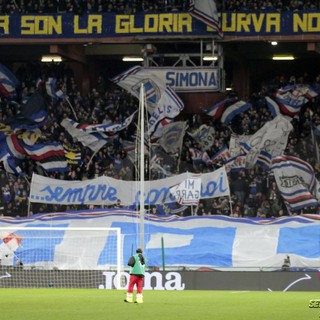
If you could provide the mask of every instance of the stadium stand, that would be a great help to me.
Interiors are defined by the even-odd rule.
[[[14,72],[20,83],[21,99],[29,97],[37,91],[46,94],[45,82],[52,78],[56,79],[55,90],[61,90],[68,99],[52,99],[47,96],[48,112],[47,122],[41,127],[41,136],[38,141],[60,141],[66,150],[72,150],[72,154],[79,153],[79,160],[69,162],[67,173],[58,172],[46,173],[32,160],[27,158],[21,164],[23,175],[11,174],[2,169],[0,179],[2,195],[0,199],[0,214],[14,217],[30,215],[38,213],[86,209],[87,205],[65,206],[38,204],[33,203],[28,209],[28,195],[30,191],[30,182],[33,172],[53,178],[67,180],[82,180],[105,176],[123,180],[134,180],[135,168],[129,157],[129,152],[124,142],[133,140],[136,126],[133,122],[116,136],[96,154],[88,148],[83,148],[80,143],[75,143],[72,137],[60,124],[64,119],[71,118],[76,114],[77,122],[83,124],[120,123],[130,116],[138,107],[138,100],[123,89],[116,86],[109,78],[114,75],[104,71],[93,81],[89,92],[83,94],[71,65],[64,63],[47,63],[32,62],[20,64]],[[187,121],[188,127],[182,146],[181,155],[163,155],[156,153],[158,164],[151,171],[149,179],[157,179],[183,172],[204,173],[214,171],[223,165],[221,160],[207,161],[194,155],[193,150],[201,150],[200,143],[189,135],[196,131],[204,124],[215,129],[214,143],[207,151],[207,156],[212,160],[214,156],[223,146],[228,145],[232,134],[245,135],[252,135],[274,118],[264,98],[279,89],[292,84],[310,85],[317,92],[320,87],[320,80],[318,75],[313,78],[307,72],[301,77],[301,69],[288,74],[264,79],[257,85],[258,90],[250,93],[246,101],[253,106],[236,117],[229,127],[222,125],[215,119],[202,114],[181,113],[176,120]],[[273,175],[263,167],[256,166],[249,169],[242,169],[229,173],[230,185],[232,194],[230,203],[225,197],[201,201],[196,212],[191,212],[190,208],[181,208],[180,215],[214,215],[219,214],[240,217],[251,217],[266,218],[307,213],[318,213],[318,208],[311,206],[295,211],[289,210],[282,199]],[[107,13],[124,14],[187,11],[186,1],[71,1],[20,1],[0,1],[0,13],[7,15],[42,13],[74,14]],[[320,167],[315,155],[310,132],[311,123],[315,125],[315,134],[320,136],[316,126],[320,124],[319,99],[316,95],[305,104],[297,117],[293,119],[293,130],[289,136],[285,154],[303,159],[315,169],[316,177],[320,175]],[[303,2],[299,1],[221,1],[216,3],[220,10],[237,12],[314,10],[318,9],[318,1]],[[17,107],[11,100],[2,97],[0,103],[1,108],[0,121],[4,122],[17,114]],[[171,214],[164,209],[158,208],[157,214]],[[237,96],[238,92],[230,92],[228,97]],[[172,212],[177,212],[176,208],[172,208]]]

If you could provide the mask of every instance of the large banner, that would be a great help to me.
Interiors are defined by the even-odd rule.
[[[108,205],[115,204],[119,198],[122,205],[135,206],[140,204],[140,181],[127,181],[115,179],[106,176],[102,176],[92,180],[76,181],[68,181],[49,178],[35,174],[33,174],[30,193],[29,201],[34,202],[52,204],[62,204],[66,205],[77,204]],[[171,203],[176,201],[175,196],[171,193],[170,188],[178,185],[194,176],[201,179],[201,186],[200,199],[212,198],[230,195],[228,180],[224,166],[216,171],[200,175],[196,175],[191,173],[185,173],[164,179],[149,181],[145,181],[144,185],[145,195],[145,204],[148,205]],[[190,196],[194,196],[191,190],[192,186],[188,185],[186,191]]]
[[[0,16],[0,38],[68,38],[103,38],[137,36],[141,37],[146,36],[211,36],[218,33],[202,22],[193,17],[188,13],[160,13],[129,15],[116,15],[112,13],[74,15],[68,14],[46,14],[19,15],[13,14]],[[225,36],[230,35],[242,36],[281,35],[319,34],[320,29],[320,11],[278,12],[227,12],[219,13],[222,31]]]
[[[74,15],[68,13],[60,14],[36,15],[37,14],[28,15],[6,15],[0,16],[0,38],[87,38],[126,37],[131,36],[170,35],[175,36],[180,35],[212,35],[213,31],[207,31],[207,26],[203,23],[194,18],[188,13],[162,13],[156,14],[118,15],[111,13]]]
[[[281,270],[284,261],[289,255],[292,268],[319,268],[320,254],[319,240],[320,236],[320,221],[318,215],[296,216],[266,220],[239,218],[233,218],[224,216],[179,217],[175,216],[159,218],[153,215],[146,215],[144,222],[144,233],[145,253],[148,263],[148,267],[161,267],[164,248],[166,266],[194,267],[235,268],[242,268],[248,270]],[[121,229],[123,261],[127,262],[132,253],[132,247],[136,248],[139,243],[141,219],[140,215],[131,211],[117,210],[96,210],[36,215],[29,218],[20,218],[16,219],[9,217],[0,219],[0,229],[6,227],[14,227],[9,242],[7,235],[0,237],[0,250],[4,242],[9,243],[19,241],[19,245],[11,249],[22,261],[25,267],[34,265],[47,267],[54,266],[58,269],[83,269],[82,260],[90,255],[86,268],[98,269],[105,267],[106,260],[102,259],[101,250],[105,248],[104,244],[111,236],[102,232],[105,237],[100,237],[99,243],[90,241],[84,236],[75,242],[71,232],[67,230],[56,232],[48,230],[55,227],[75,228],[102,227],[115,227]],[[28,231],[17,227],[41,227],[33,238],[28,237]],[[39,255],[35,254],[35,249],[44,253]],[[50,241],[50,234],[55,238]],[[47,241],[40,240],[47,237]]]

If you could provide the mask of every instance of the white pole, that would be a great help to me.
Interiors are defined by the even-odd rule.
[[[228,176],[226,180],[227,184],[227,187],[229,191],[229,196],[228,194],[229,199],[230,209],[230,215],[233,216],[232,200],[230,190]],[[225,171],[225,167],[224,165],[224,169]],[[226,175],[227,177],[227,174]]]
[[[117,270],[116,285],[115,285],[117,290],[122,289],[121,286],[121,260],[122,262],[121,255],[121,235],[121,229],[119,228],[116,229],[117,235]]]
[[[144,207],[145,199],[144,180],[145,180],[144,173],[144,104],[145,100],[144,93],[144,88],[143,84],[141,84],[140,95],[140,104],[139,102],[140,110],[140,246],[144,251],[144,221],[145,209]]]
[[[74,116],[77,121],[78,121],[78,119],[73,107],[70,101],[68,96],[65,97],[65,98],[70,108],[73,113]]]

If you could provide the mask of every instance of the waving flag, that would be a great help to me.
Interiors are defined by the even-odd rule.
[[[239,99],[236,97],[228,97],[218,102],[210,108],[210,109],[207,113],[207,115],[211,116],[215,119],[219,121],[222,115],[222,114],[227,107],[232,104],[236,102]]]
[[[165,126],[163,130],[163,134],[159,139],[158,141],[162,148],[168,153],[179,153],[181,152],[183,139],[185,133],[186,127],[186,122],[175,122]]]
[[[110,140],[109,136],[103,132],[99,132],[89,133],[82,129],[80,124],[70,119],[64,119],[61,123],[61,124],[73,138],[77,143],[77,141],[81,143],[86,147],[89,147],[92,151],[97,152]]]
[[[265,97],[265,98],[267,105],[268,108],[271,113],[271,114],[274,118],[278,115],[281,114],[281,109],[278,103],[273,99],[268,96]]]
[[[237,98],[233,97],[234,98],[228,98],[221,101],[216,104],[212,107],[211,106],[210,110],[206,113],[211,116],[215,119],[227,125],[231,123],[235,116],[250,109],[252,106],[251,104],[243,101],[238,101]]]
[[[300,107],[307,103],[309,101],[308,98],[307,98],[303,96],[296,96],[292,94],[293,93],[289,91],[284,93],[279,92],[279,89],[278,92],[276,94],[276,98],[278,98],[282,101],[286,102],[289,105],[297,107],[300,106]]]
[[[54,78],[48,78],[45,85],[46,85],[46,91],[49,96],[53,99],[56,100],[60,99],[64,99],[65,96],[61,89],[57,90],[56,85],[57,80]]]
[[[209,150],[213,144],[215,139],[215,131],[214,127],[210,126],[205,125],[207,124],[202,124],[199,128],[194,131],[190,133],[188,131],[188,133],[200,146],[202,151],[203,150]]]
[[[156,139],[162,136],[165,128],[167,125],[175,121],[173,120],[175,119],[171,119],[165,118],[158,122],[152,128],[152,132],[149,130],[150,131],[146,133],[150,136],[151,133],[151,139]]]
[[[1,231],[2,235],[0,236],[3,242],[7,247],[9,250],[14,251],[18,249],[21,245],[22,239],[22,237],[17,235],[13,233],[10,233],[4,236],[5,233],[8,233],[5,231]]]
[[[183,110],[184,106],[182,101],[171,87],[167,87],[164,92],[163,92],[155,110],[151,114],[148,122],[149,126],[148,134],[151,136],[155,133],[158,127],[158,124],[164,120],[168,123],[174,120],[174,118]]]
[[[18,160],[13,156],[7,153],[5,153],[1,152],[0,159],[0,161],[3,165],[5,171],[11,174],[18,175],[22,175],[23,173],[20,167],[19,166],[20,161],[16,161]],[[2,145],[4,144],[0,143],[0,147],[4,146]]]
[[[13,174],[22,174],[22,171],[19,165],[24,158],[29,158],[37,162],[38,165],[48,172],[57,171],[65,171],[67,168],[67,164],[62,145],[57,142],[51,142],[44,144],[26,143],[27,139],[19,138],[17,134],[12,134],[3,139],[0,140],[0,159],[3,163],[6,171]]]
[[[203,158],[203,152],[200,150],[196,148],[190,148],[188,149],[190,154],[190,155],[193,162],[194,163],[198,163],[203,162],[202,156]]]
[[[312,99],[319,95],[318,94],[310,85],[306,84],[297,84],[292,90],[293,95],[299,97],[299,96],[303,96],[309,99]]]
[[[288,101],[278,97],[273,98],[266,96],[268,97],[265,97],[267,104],[267,106],[271,113],[273,117],[275,117],[280,114],[281,114],[290,118],[292,118],[300,113],[301,107],[302,109],[303,104],[297,102],[294,104],[293,100]]]
[[[310,100],[317,96],[319,94],[310,86],[306,84],[295,84],[293,85],[289,85],[278,89],[276,93],[271,97],[266,96],[266,102],[269,109],[273,116],[274,117],[281,113],[282,114],[291,118],[299,114],[303,106]]]
[[[241,143],[242,152],[246,155],[246,167],[251,168],[257,163],[258,159],[263,162],[266,166],[270,167],[271,163],[269,162],[272,157],[282,155],[287,145],[288,138],[290,133],[293,129],[291,122],[286,118],[280,114],[275,118],[271,121],[268,122],[254,134],[251,136],[246,138],[246,140]]]
[[[229,125],[235,116],[241,113],[246,111],[252,107],[253,106],[249,103],[242,101],[238,101],[233,104],[227,107],[224,111],[221,117],[220,121],[225,124],[228,125]]]
[[[77,146],[76,147],[72,147],[68,145],[64,144],[63,145],[63,146],[67,163],[70,164],[74,164],[81,165],[82,163],[81,148]]]
[[[246,168],[246,155],[244,154],[240,154],[240,155],[229,158],[224,164],[224,165],[226,172],[243,170],[244,169]]]
[[[183,110],[184,106],[182,101],[172,88],[166,85],[163,80],[162,80],[154,74],[150,72],[147,68],[143,68],[139,66],[136,66],[113,78],[112,81],[139,99],[140,97],[140,93],[141,85],[143,85],[146,99],[146,107],[150,116],[148,123],[148,134],[153,135],[162,121],[170,122]]]
[[[190,1],[190,6],[189,11],[192,16],[201,21],[216,31],[217,31],[220,36],[222,36],[222,32],[220,26],[219,18],[216,6],[215,1],[211,0],[192,0],[194,1]]]
[[[114,124],[110,122],[111,123],[95,124],[84,124],[78,125],[78,128],[82,130],[87,133],[103,132],[107,132],[112,133],[120,131],[126,128],[132,121],[137,111],[132,114],[132,115],[128,117],[123,121],[119,123]]]
[[[154,111],[158,104],[162,95],[166,89],[166,84],[158,77],[154,74],[151,74],[149,70],[140,66],[135,66],[115,77],[110,81],[112,81],[139,99],[140,97],[140,93],[141,85],[143,85],[147,104],[146,106],[148,111],[150,114]]]
[[[23,122],[24,119],[37,124],[42,124],[45,120],[47,116],[48,113],[47,106],[46,102],[44,98],[40,93],[36,92],[35,92],[25,103],[21,105],[21,112],[20,116]]]
[[[33,93],[25,102],[21,104],[20,108],[20,112],[16,115],[6,120],[5,123],[10,126],[12,130],[18,129],[22,129],[31,130],[37,128],[41,126],[46,122],[48,113],[47,105],[45,100],[43,96],[38,92]]]
[[[3,96],[8,98],[13,97],[16,95],[16,90],[20,83],[19,81],[11,71],[3,65],[0,64],[0,92]]]
[[[215,163],[221,161],[223,164],[231,158],[231,155],[227,146],[225,146],[223,147],[211,157],[211,161]]]
[[[318,206],[318,201],[313,194],[317,185],[317,181],[312,167],[306,162],[298,158],[290,156],[280,156],[272,159],[272,166],[271,168],[274,174],[278,188],[288,208],[293,211],[301,209],[305,207]]]
[[[48,142],[50,143],[31,145],[27,145],[21,142],[21,147],[23,147],[28,157],[33,160],[47,172],[62,172],[67,171],[67,166],[68,166],[65,155],[63,147],[60,142]]]
[[[24,151],[20,146],[18,142],[18,139],[16,134],[9,134],[9,135],[5,137],[0,140],[0,162],[2,162],[5,170],[9,173],[18,175],[22,174],[22,171],[18,164],[20,164],[22,159],[24,159],[26,155]]]

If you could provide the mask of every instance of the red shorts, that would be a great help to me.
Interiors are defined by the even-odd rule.
[[[135,275],[130,275],[130,278],[128,288],[128,293],[133,293],[134,288],[135,284],[137,288],[137,293],[140,294],[141,294],[143,289],[143,285],[144,277],[139,276]]]

